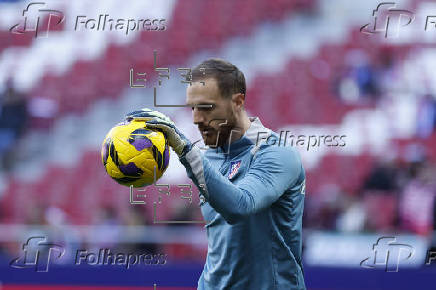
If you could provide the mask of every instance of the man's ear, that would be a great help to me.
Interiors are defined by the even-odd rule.
[[[238,109],[240,109],[244,108],[245,100],[245,95],[241,93],[237,93],[232,95],[232,101]]]

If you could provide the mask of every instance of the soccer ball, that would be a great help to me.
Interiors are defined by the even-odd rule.
[[[104,140],[102,145],[101,154],[103,164],[108,175],[121,185],[137,187],[143,187],[151,184],[162,176],[168,166],[169,160],[169,147],[166,139],[163,133],[154,129],[146,128],[145,120],[133,120],[129,122],[126,121],[118,124],[109,131]]]

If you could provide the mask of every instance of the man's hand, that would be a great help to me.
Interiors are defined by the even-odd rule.
[[[134,111],[126,115],[125,118],[126,121],[130,121],[133,119],[142,119],[146,121],[146,127],[151,128],[160,129],[164,134],[168,140],[169,145],[170,145],[179,157],[185,154],[190,151],[192,147],[192,143],[179,131],[172,120],[167,116],[157,111],[155,111],[145,108],[138,111]]]

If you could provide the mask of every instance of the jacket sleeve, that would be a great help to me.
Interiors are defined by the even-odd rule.
[[[200,192],[214,209],[224,217],[228,223],[234,223],[245,216],[259,212],[269,207],[273,203],[279,199],[286,189],[294,185],[300,176],[302,169],[301,161],[299,155],[294,149],[288,147],[268,146],[257,152],[256,157],[252,163],[248,171],[241,181],[236,185],[231,182],[218,171],[213,168],[200,150],[195,147],[184,156],[180,156],[180,161],[185,165],[188,175],[198,187]]]

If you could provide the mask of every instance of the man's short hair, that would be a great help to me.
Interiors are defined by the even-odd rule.
[[[204,80],[208,78],[214,78],[217,82],[220,93],[222,97],[226,98],[230,98],[234,94],[239,93],[246,94],[246,84],[244,74],[234,65],[227,61],[220,59],[216,58],[212,58],[204,61],[195,67],[191,72],[191,74],[186,79],[194,82]]]

